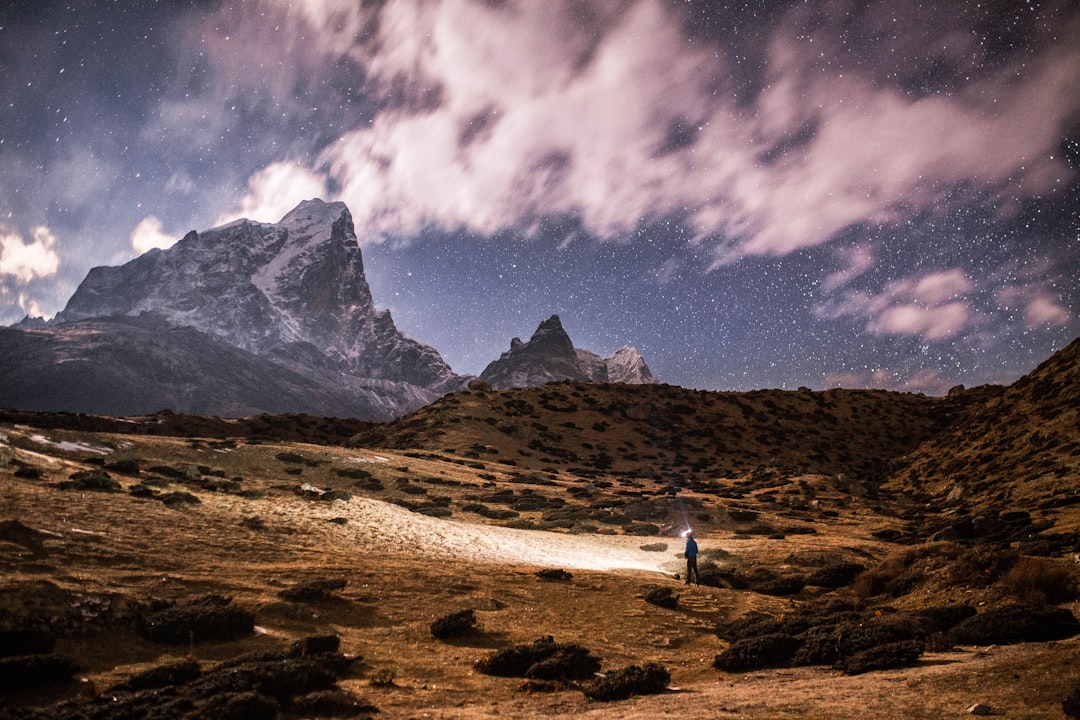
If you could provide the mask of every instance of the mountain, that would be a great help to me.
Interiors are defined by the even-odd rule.
[[[173,411],[233,416],[253,412],[299,412],[340,414],[383,421],[421,407],[464,383],[432,348],[402,335],[388,312],[375,310],[351,216],[345,204],[304,201],[275,225],[242,220],[200,233],[190,232],[169,250],[153,250],[121,266],[93,268],[62,311],[44,327],[28,322],[5,331],[2,346],[6,372],[0,383],[0,405],[87,412],[148,413],[170,406]]]
[[[557,314],[540,323],[528,343],[516,338],[512,339],[510,349],[486,367],[479,377],[496,389],[506,389],[518,387],[537,387],[553,381],[630,383],[635,384],[658,383],[636,348],[623,347],[607,358],[603,358],[589,351],[575,348]]]
[[[385,421],[404,415],[466,385],[471,378],[456,375],[435,349],[402,335],[389,312],[375,310],[350,212],[343,203],[315,200],[303,201],[276,224],[241,220],[201,232],[191,231],[168,250],[152,250],[121,266],[92,268],[58,316],[47,322],[31,318],[0,332],[0,356],[5,372],[0,379],[0,407],[138,416],[167,408],[175,412],[233,417],[263,413],[303,413]],[[556,316],[551,316],[526,344],[515,338],[509,351],[485,370],[495,388],[538,385],[554,380],[635,383],[657,382],[636,350],[624,347],[608,358],[574,348]]]

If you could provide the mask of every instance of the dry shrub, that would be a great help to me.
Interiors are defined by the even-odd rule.
[[[583,679],[590,677],[600,668],[600,661],[579,645],[556,643],[551,636],[545,636],[528,645],[515,645],[484,656],[474,664],[475,669],[484,674],[503,677],[523,677],[540,680]]]
[[[444,640],[461,637],[474,633],[478,627],[474,609],[466,609],[439,618],[430,625],[430,632],[433,637]]]
[[[869,648],[839,660],[834,667],[845,674],[852,675],[878,670],[906,667],[916,664],[925,647],[921,640],[905,640],[885,644]]]
[[[987,610],[957,624],[946,634],[953,645],[979,645],[1010,644],[1024,642],[1045,642],[1065,639],[1080,634],[1080,622],[1068,609],[1049,607],[1038,608],[1030,606],[1016,605]]]
[[[752,637],[737,641],[714,658],[714,668],[728,672],[741,672],[767,668],[783,667],[791,663],[792,658],[802,645],[802,640],[785,633],[775,633]]]
[[[1011,595],[1023,602],[1030,604],[1049,604],[1056,605],[1080,599],[1080,589],[1075,572],[1070,568],[1047,559],[1027,557],[1020,557],[1002,578],[1002,583]]]
[[[1011,569],[1020,557],[1015,550],[997,545],[986,545],[969,548],[958,557],[951,568],[953,583],[968,585],[975,587],[986,587],[995,582]]]
[[[668,587],[658,587],[646,593],[644,597],[645,601],[651,604],[668,609],[676,609],[680,596],[674,593],[672,589]]]
[[[670,682],[670,674],[664,666],[650,662],[643,666],[631,665],[608,673],[585,688],[586,693],[592,700],[603,701],[623,700],[633,695],[657,694],[664,691]]]

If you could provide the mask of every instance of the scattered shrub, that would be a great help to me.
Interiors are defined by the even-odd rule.
[[[284,589],[277,594],[284,599],[291,601],[317,601],[330,599],[333,593],[344,589],[348,582],[340,577],[332,579],[319,579]]]
[[[586,686],[583,690],[587,696],[596,701],[613,701],[626,699],[634,695],[656,694],[664,691],[670,683],[670,674],[664,666],[650,662],[643,666],[631,665],[609,673]]]
[[[543,580],[552,581],[568,581],[572,580],[573,575],[563,569],[545,568],[536,572],[537,577]]]
[[[441,616],[429,626],[432,637],[443,640],[465,636],[474,633],[477,628],[477,622],[474,610],[468,609]]]
[[[1012,644],[1022,642],[1041,642],[1064,639],[1080,634],[1080,621],[1067,609],[1050,607],[1038,608],[1020,605],[1014,605],[984,611],[959,623],[949,631],[948,637],[953,644],[972,645]]]
[[[120,483],[112,479],[108,473],[98,467],[91,470],[84,470],[73,473],[69,480],[58,483],[57,487],[62,490],[87,490],[92,491],[115,492],[121,489]]]
[[[784,633],[773,633],[739,640],[714,658],[714,668],[728,672],[741,672],[759,669],[787,666],[802,645],[802,641],[791,635]]]
[[[529,645],[515,645],[487,655],[474,664],[475,669],[484,674],[503,677],[525,677],[543,680],[566,679],[583,679],[589,677],[599,669],[600,661],[580,646],[555,643],[551,636],[546,636]]]
[[[1002,578],[1002,583],[1012,596],[1028,604],[1048,604],[1055,605],[1078,600],[1078,584],[1076,574],[1069,568],[1061,564],[1043,558],[1020,557]]]
[[[924,649],[924,643],[918,640],[906,640],[872,647],[839,660],[834,667],[845,674],[854,675],[876,670],[906,667],[916,664]]]
[[[183,644],[208,641],[228,641],[251,635],[254,631],[254,614],[231,605],[231,599],[216,595],[208,595],[179,606],[167,603],[162,606],[154,606],[141,614],[138,625],[142,633],[152,641],[170,644]]]
[[[676,609],[679,601],[679,597],[670,587],[658,587],[648,592],[644,597],[645,601],[657,606],[668,609]]]
[[[63,655],[51,654],[28,655],[0,658],[0,693],[10,692],[24,688],[55,684],[71,680],[79,670],[78,665],[71,659]]]

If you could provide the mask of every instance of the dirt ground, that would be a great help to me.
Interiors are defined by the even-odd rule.
[[[926,653],[916,667],[847,676],[820,666],[732,674],[715,670],[712,659],[727,646],[715,633],[716,624],[754,610],[781,616],[802,600],[680,583],[682,539],[671,534],[678,517],[656,537],[511,528],[459,510],[484,485],[468,470],[395,454],[321,446],[217,444],[186,439],[39,433],[27,427],[0,427],[0,520],[17,520],[37,532],[34,542],[0,541],[0,586],[45,580],[87,598],[108,597],[110,601],[187,598],[206,593],[224,594],[255,613],[256,634],[241,640],[176,648],[153,643],[125,627],[65,634],[55,648],[84,666],[77,682],[46,690],[0,695],[0,707],[36,706],[106,688],[148,667],[187,657],[208,663],[253,650],[279,648],[300,637],[331,632],[341,636],[342,651],[362,658],[340,687],[378,708],[381,718],[510,718],[572,716],[606,718],[942,718],[966,716],[968,707],[982,702],[998,717],[1060,720],[1062,701],[1080,681],[1080,639]],[[523,680],[480,675],[472,663],[495,649],[544,637],[585,646],[602,660],[603,672],[650,661],[662,663],[672,675],[668,692],[616,702],[595,702],[571,685],[548,692],[523,690]],[[724,567],[781,566],[795,552],[831,552],[874,560],[895,550],[871,535],[881,520],[853,513],[816,526],[816,534],[776,537],[738,535],[705,524],[696,534],[707,557]],[[393,502],[397,494],[360,491],[352,480],[330,470],[364,468],[390,488],[392,475],[442,479],[434,488],[448,498],[449,518],[414,512]],[[158,496],[135,497],[129,490],[152,475],[150,466],[201,467],[200,476],[234,479],[245,492],[209,491],[174,477],[161,484],[193,494],[198,503],[165,504]],[[112,474],[123,491],[60,490],[55,483],[94,466],[94,458],[136,459],[140,471]],[[458,640],[437,641],[428,629],[435,619],[460,609],[474,609],[481,631]],[[283,600],[280,591],[319,579],[344,579],[347,585],[331,597],[308,602]],[[666,609],[644,602],[645,592],[665,585],[680,595],[677,609]],[[536,575],[541,568],[563,568],[572,578],[552,581]],[[317,496],[336,487],[349,489],[350,498],[326,501]],[[17,477],[14,469],[30,464],[41,472],[37,478]],[[281,453],[299,454],[306,462],[283,462]],[[969,590],[959,587],[945,590],[962,599]]]

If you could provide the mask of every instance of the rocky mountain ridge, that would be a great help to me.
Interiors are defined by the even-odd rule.
[[[375,309],[351,215],[345,204],[314,199],[302,202],[276,224],[240,220],[202,232],[191,231],[168,250],[153,250],[121,266],[92,268],[62,311],[49,322],[28,318],[12,328],[0,328],[0,363],[8,370],[0,381],[0,407],[129,415],[168,409],[178,412],[230,416],[263,413],[325,414],[383,421],[402,416],[466,385],[473,378],[456,374],[434,348],[407,337],[397,328],[389,311]],[[572,374],[555,376],[604,382],[649,382],[652,375],[636,351],[624,348],[606,361],[585,350],[575,350],[562,332],[573,364]],[[517,361],[511,384],[541,384],[552,378]],[[542,365],[545,356],[537,351],[533,358]]]
[[[558,315],[553,315],[540,324],[528,342],[523,342],[518,338],[512,338],[510,349],[486,367],[479,377],[496,389],[506,389],[518,387],[536,387],[551,382],[565,381],[578,382],[605,382],[635,384],[649,384],[658,382],[637,350],[630,347],[621,348],[605,359],[590,351],[575,348],[564,328]]]

